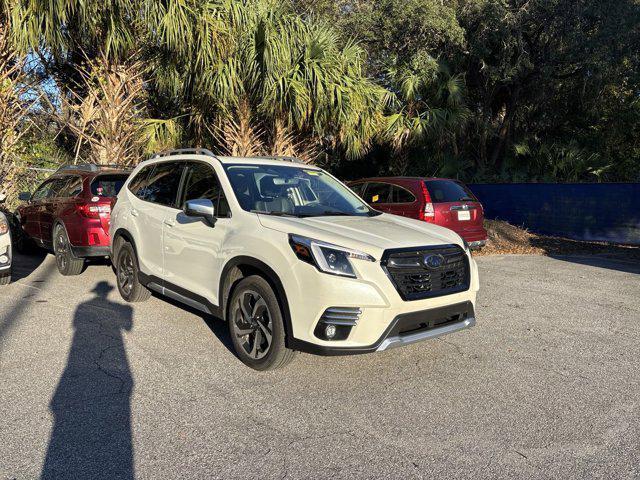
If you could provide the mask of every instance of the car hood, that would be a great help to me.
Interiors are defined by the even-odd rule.
[[[281,217],[258,214],[260,222],[264,227],[282,232],[295,234],[350,248],[361,250],[379,258],[384,250],[395,248],[404,248],[450,244],[463,246],[461,238],[454,232],[448,229],[421,221],[406,218],[388,214],[382,214],[374,217],[344,216],[333,216],[298,218],[290,217]]]

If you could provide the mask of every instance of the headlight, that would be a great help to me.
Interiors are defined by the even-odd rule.
[[[3,235],[8,233],[9,231],[9,226],[7,221],[5,217],[4,216],[0,216],[0,235]]]
[[[376,261],[373,257],[363,252],[296,235],[290,234],[289,239],[291,245],[294,252],[299,259],[311,264],[323,272],[331,274],[355,278],[356,275],[352,265],[350,259],[356,259],[368,261]]]

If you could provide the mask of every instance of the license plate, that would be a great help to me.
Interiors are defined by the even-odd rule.
[[[458,220],[461,221],[467,221],[471,219],[470,212],[471,211],[465,210],[460,210],[456,213],[458,213]]]

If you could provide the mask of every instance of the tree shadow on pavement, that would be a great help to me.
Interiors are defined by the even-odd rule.
[[[113,287],[101,280],[92,291],[96,296],[92,299],[77,306],[73,320],[74,334],[65,369],[50,403],[50,409],[55,419],[41,475],[43,479],[101,478],[110,479],[134,479],[134,472],[130,399],[133,387],[133,381],[126,352],[122,333],[132,329],[132,307],[108,301],[107,297]]]

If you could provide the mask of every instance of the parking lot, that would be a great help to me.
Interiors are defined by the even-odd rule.
[[[585,257],[493,256],[479,258],[481,285],[476,328],[439,339],[384,353],[349,357],[319,357],[302,354],[286,369],[262,374],[246,368],[231,352],[224,324],[154,296],[144,304],[126,305],[118,295],[110,265],[92,264],[80,277],[60,277],[53,257],[17,257],[16,281],[0,291],[0,479],[55,478],[638,478],[640,467],[640,265],[624,258]]]

